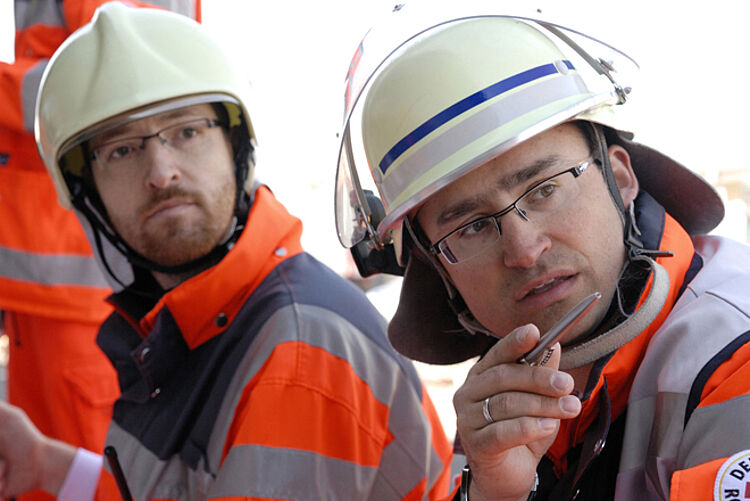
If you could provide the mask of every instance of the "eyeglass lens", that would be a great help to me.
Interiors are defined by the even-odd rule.
[[[528,222],[540,221],[561,210],[577,197],[579,190],[576,180],[577,175],[587,167],[587,162],[574,168],[561,172],[542,181],[527,191],[512,204],[497,213],[473,221],[455,230],[439,242],[438,247],[443,254],[452,262],[464,261],[481,254],[497,242],[501,237],[502,232],[500,218],[513,211]]]

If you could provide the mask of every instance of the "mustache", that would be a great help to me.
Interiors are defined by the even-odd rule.
[[[203,201],[201,194],[191,191],[189,191],[177,186],[173,186],[153,193],[147,202],[143,205],[139,211],[139,216],[143,217],[149,214],[161,204],[168,200],[176,198],[185,200],[201,206]]]

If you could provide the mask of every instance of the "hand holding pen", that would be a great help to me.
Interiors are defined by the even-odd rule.
[[[485,495],[511,499],[526,497],[534,484],[536,468],[541,458],[554,441],[561,420],[574,418],[580,413],[581,401],[572,394],[575,385],[571,375],[558,370],[561,350],[557,344],[594,306],[602,295],[595,292],[576,305],[547,332],[540,336],[537,327],[530,324],[519,327],[508,333],[487,352],[470,370],[465,383],[454,396],[459,436],[474,475],[475,488]],[[501,484],[479,485],[490,479],[505,479]]]

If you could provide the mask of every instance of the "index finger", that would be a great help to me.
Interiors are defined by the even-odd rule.
[[[535,347],[540,338],[539,328],[532,324],[526,324],[515,329],[499,340],[475,365],[471,371],[478,375],[491,367],[501,364],[510,363],[515,363],[522,356]]]

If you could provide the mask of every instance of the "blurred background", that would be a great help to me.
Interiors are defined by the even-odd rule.
[[[381,0],[271,1],[203,0],[203,24],[225,43],[247,75],[255,91],[251,114],[259,141],[257,175],[304,224],[303,243],[307,250],[338,272],[354,280],[356,272],[336,236],[333,212],[333,191],[338,145],[337,133],[342,123],[344,78],[356,46],[372,23],[392,9],[396,2]],[[745,242],[749,241],[748,208],[750,201],[750,157],[744,151],[750,107],[747,96],[750,67],[747,63],[748,32],[745,20],[750,19],[750,2],[716,0],[712,2],[644,1],[619,2],[557,0],[552,8],[581,25],[591,25],[591,33],[631,55],[641,66],[640,84],[633,90],[633,104],[641,116],[635,125],[636,139],[663,151],[708,179],[724,197],[728,216],[715,232]],[[455,429],[451,396],[463,380],[470,363],[451,367],[418,366],[450,437]],[[386,317],[391,317],[398,299],[399,278],[382,277],[366,284],[371,299]],[[0,61],[13,61],[13,0],[0,0]],[[3,363],[2,343],[6,341],[0,337],[0,367]]]

